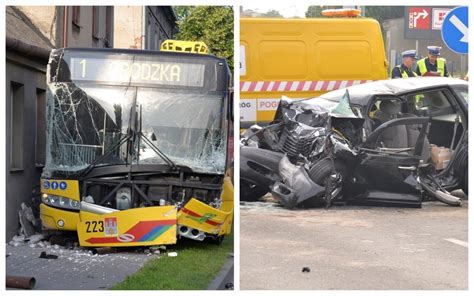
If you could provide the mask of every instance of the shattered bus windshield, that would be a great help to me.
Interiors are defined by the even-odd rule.
[[[74,70],[71,70],[70,81],[61,81],[56,77],[51,77],[48,84],[47,109],[47,158],[45,171],[53,172],[58,171],[68,174],[76,173],[84,170],[92,164],[96,166],[134,164],[167,164],[166,160],[156,152],[162,153],[176,165],[187,166],[196,172],[211,173],[223,173],[225,168],[226,137],[224,97],[224,93],[195,89],[187,89],[177,86],[159,85],[137,81],[140,83],[124,83],[116,78],[104,77],[109,72],[95,73],[94,79],[74,79]],[[146,62],[129,60],[131,65],[138,63],[141,72]],[[202,77],[192,81],[194,87],[205,82]],[[70,57],[68,67],[73,68],[74,59]],[[193,65],[195,74],[199,65]],[[60,71],[52,72],[61,77]]]

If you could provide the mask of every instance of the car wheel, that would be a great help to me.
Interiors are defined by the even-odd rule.
[[[325,158],[320,160],[310,168],[308,172],[310,179],[320,186],[325,186],[325,180],[331,175],[332,171],[332,162],[330,158]],[[342,174],[343,177],[346,176],[346,168],[342,161],[335,159],[334,164],[338,172]]]
[[[263,187],[249,182],[241,179],[240,182],[240,201],[256,201],[267,193],[269,192],[269,190]]]
[[[466,168],[462,183],[461,188],[467,197],[468,193],[468,168]]]

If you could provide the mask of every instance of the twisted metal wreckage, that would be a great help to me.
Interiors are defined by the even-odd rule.
[[[457,136],[461,138],[451,165],[440,174],[429,162],[429,144],[427,138],[429,128],[432,118],[425,116],[390,117],[370,133],[366,127],[368,121],[361,112],[370,100],[358,99],[357,104],[350,103],[350,88],[344,92],[308,100],[290,100],[285,97],[281,100],[274,119],[268,126],[262,127],[255,125],[244,132],[241,141],[240,165],[241,173],[241,200],[253,201],[269,192],[286,208],[323,206],[330,207],[333,203],[417,207],[421,207],[423,197],[433,197],[440,201],[453,206],[461,206],[462,200],[447,191],[462,187],[467,195],[467,133],[459,134],[456,121],[453,139]],[[409,141],[394,148],[384,144],[398,136],[401,127]],[[368,93],[377,93],[377,88],[384,89],[383,82],[376,82],[374,86],[358,86],[357,92],[366,87]],[[385,87],[387,93],[394,94],[396,87]],[[384,106],[392,104],[387,101]],[[462,174],[456,173],[462,169]]]

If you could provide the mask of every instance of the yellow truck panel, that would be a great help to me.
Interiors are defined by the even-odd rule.
[[[281,96],[293,98],[309,98],[318,96],[329,91],[375,80],[388,79],[388,67],[380,25],[376,20],[368,18],[330,18],[308,19],[285,19],[241,18],[240,23],[240,98],[241,126],[245,128],[255,123],[264,124],[272,120]]]

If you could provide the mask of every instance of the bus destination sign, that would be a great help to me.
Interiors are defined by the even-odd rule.
[[[202,87],[204,83],[204,74],[205,66],[202,64],[180,63],[152,61],[148,60],[114,59],[86,58],[71,58],[69,64],[71,75],[71,80],[82,81],[95,81],[117,83],[146,84],[173,86],[198,87]]]

